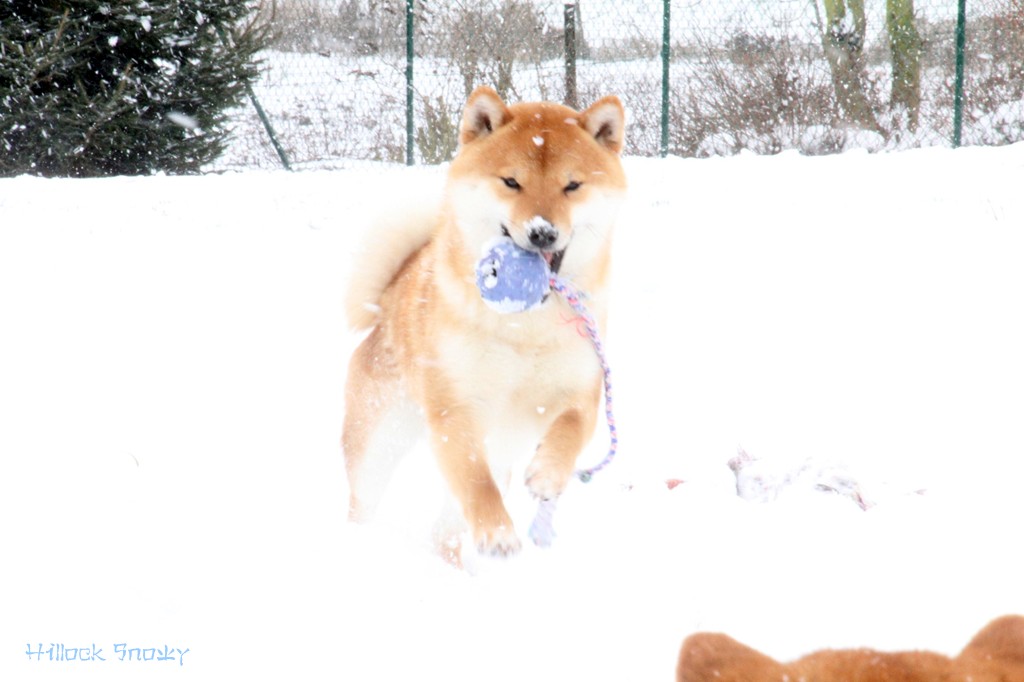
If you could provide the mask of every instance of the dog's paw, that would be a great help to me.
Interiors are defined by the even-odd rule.
[[[512,525],[508,523],[495,526],[491,528],[478,528],[473,535],[479,553],[486,556],[509,557],[518,553],[521,549],[521,544]]]
[[[531,494],[537,499],[548,500],[557,498],[565,489],[572,475],[572,465],[564,466],[550,459],[538,456],[531,462],[526,471],[525,482]]]

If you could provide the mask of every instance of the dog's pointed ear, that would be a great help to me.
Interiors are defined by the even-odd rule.
[[[615,154],[620,154],[624,146],[625,112],[620,100],[614,96],[606,96],[595,103],[582,113],[582,127],[600,143]]]
[[[491,87],[482,86],[477,88],[471,93],[464,110],[460,127],[459,143],[464,145],[488,135],[505,123],[511,117],[505,104],[495,91]]]
[[[723,634],[702,632],[691,635],[683,642],[678,661],[676,675],[677,682],[760,682],[787,680],[787,666]]]
[[[1009,615],[995,619],[979,632],[971,641],[960,654],[960,659],[973,658],[983,660],[997,660],[1019,666],[1024,666],[1024,617],[1017,615]]]

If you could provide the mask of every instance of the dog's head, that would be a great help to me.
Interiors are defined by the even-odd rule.
[[[478,257],[488,243],[501,236],[510,236],[520,247],[541,253],[554,271],[573,275],[592,267],[607,250],[608,239],[626,184],[619,157],[623,145],[624,111],[617,97],[605,97],[583,112],[552,103],[505,104],[492,88],[480,87],[472,93],[465,108],[460,126],[460,149],[451,166],[447,191],[448,206],[470,257]]]
[[[1012,615],[998,618],[982,629],[956,659],[928,651],[884,652],[866,649],[828,650],[816,652],[789,663],[782,663],[720,633],[696,633],[685,640],[680,653],[677,669],[677,682],[804,682],[927,682],[965,680],[977,682],[1024,682],[1024,617]]]

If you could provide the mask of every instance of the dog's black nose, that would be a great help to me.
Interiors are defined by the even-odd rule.
[[[537,248],[544,249],[548,248],[556,242],[558,238],[558,231],[550,224],[532,226],[528,234],[530,243]]]

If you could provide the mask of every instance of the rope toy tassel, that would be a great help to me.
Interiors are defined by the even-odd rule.
[[[551,546],[556,535],[553,524],[553,518],[556,507],[556,499],[540,500],[534,519],[529,528],[528,535],[535,545],[542,548],[547,548]]]
[[[610,447],[604,459],[593,467],[575,472],[583,483],[589,482],[595,474],[612,462],[617,450],[617,433],[613,411],[611,375],[596,323],[583,302],[584,295],[568,281],[552,273],[543,257],[539,253],[520,248],[509,238],[501,238],[490,245],[477,267],[477,283],[485,303],[501,313],[519,312],[531,309],[543,303],[549,291],[553,290],[561,296],[579,317],[598,357],[603,374],[606,418],[610,436]],[[535,517],[528,531],[530,539],[539,547],[548,548],[556,535],[552,524],[557,502],[555,498],[540,501]]]

